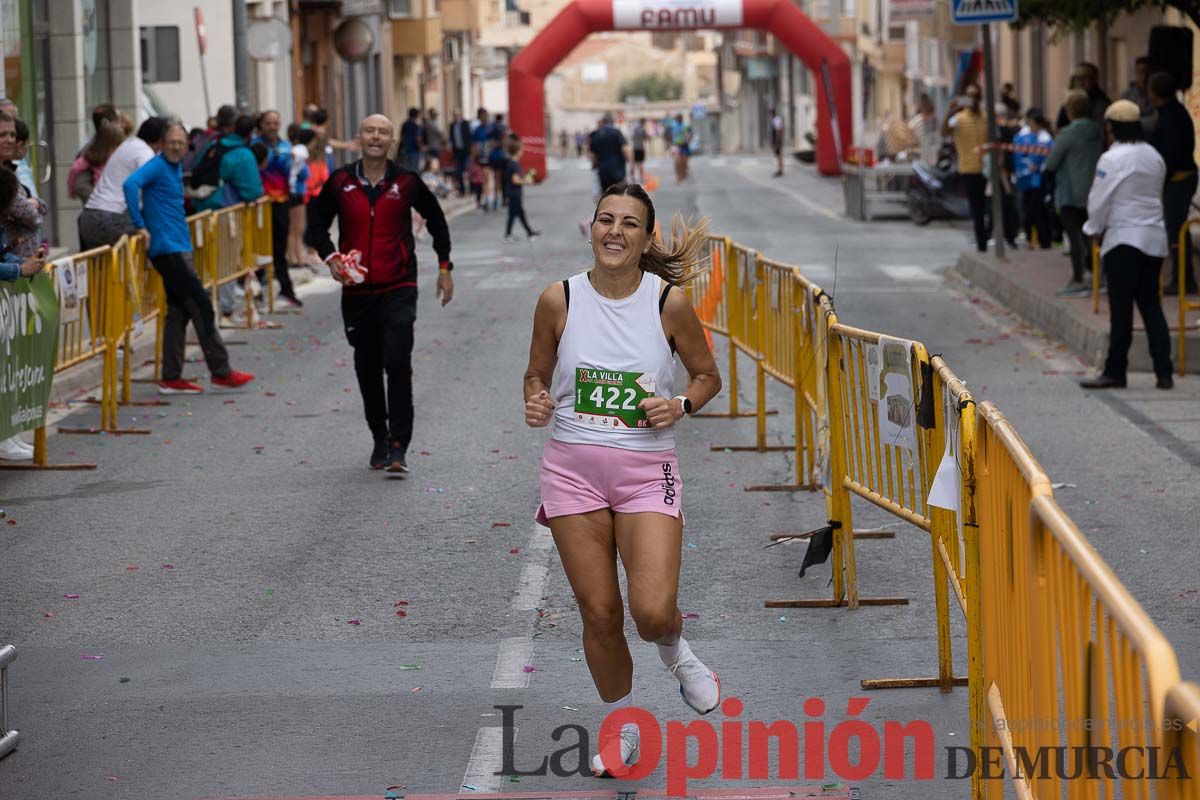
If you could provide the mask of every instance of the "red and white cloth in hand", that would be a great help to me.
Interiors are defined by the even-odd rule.
[[[336,251],[326,259],[326,264],[330,266],[336,278],[345,285],[361,284],[365,281],[367,270],[361,263],[362,254],[359,250],[355,249],[345,254]]]

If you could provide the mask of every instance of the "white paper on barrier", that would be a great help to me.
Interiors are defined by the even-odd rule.
[[[263,205],[259,203],[256,207],[256,225],[261,228],[263,225]]]
[[[946,433],[944,454],[934,478],[928,497],[928,505],[959,513],[961,509],[961,483],[958,459],[959,420],[958,411],[948,389],[943,389],[944,416]]]
[[[881,444],[912,451],[916,450],[915,417],[915,407],[911,373],[911,341],[881,336],[878,347],[880,366],[880,392],[877,417]]]
[[[80,304],[77,277],[73,258],[67,257],[53,262],[55,271],[60,309],[60,323],[70,323],[78,321]]]
[[[194,244],[197,249],[204,246],[204,233],[205,223],[201,222],[192,226],[192,231],[194,239]]]
[[[75,265],[76,279],[76,289],[78,297],[81,301],[86,299],[89,293],[88,268],[88,263],[84,261]]]
[[[868,392],[869,397],[872,402],[878,402],[880,394],[880,347],[877,345],[869,345],[866,349]]]

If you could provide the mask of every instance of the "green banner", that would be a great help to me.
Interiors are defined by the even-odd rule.
[[[15,282],[0,282],[0,353],[3,357],[0,373],[0,440],[42,426],[46,414],[53,376],[60,317],[57,297],[49,274],[44,272],[31,279],[19,279]]]

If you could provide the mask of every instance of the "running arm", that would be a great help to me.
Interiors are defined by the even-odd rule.
[[[447,268],[450,264],[450,256],[451,244],[449,230],[444,213],[436,197],[422,181],[418,183],[418,193],[413,207],[425,218],[427,228],[433,239],[433,246],[438,258],[440,268]]]
[[[334,252],[335,248],[329,233],[329,228],[337,211],[337,194],[339,190],[333,180],[327,180],[318,195],[308,204],[306,229],[303,237],[305,245],[316,250],[323,262]]]
[[[554,404],[550,392],[557,355],[558,343],[565,323],[566,309],[565,293],[560,282],[547,288],[540,297],[535,310],[533,331],[530,348],[529,362],[524,378],[525,415],[527,424],[533,427],[542,427],[548,424],[554,411]]]
[[[665,332],[675,348],[689,376],[689,381],[682,393],[688,397],[695,411],[699,410],[720,392],[722,383],[718,367],[712,352],[709,348],[703,328],[685,292],[678,288],[672,288],[669,292],[662,316]]]

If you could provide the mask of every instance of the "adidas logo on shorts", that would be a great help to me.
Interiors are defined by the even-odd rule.
[[[676,482],[674,476],[671,464],[667,462],[662,463],[663,479],[661,486],[663,490],[664,505],[675,505],[676,492],[674,487]]]

